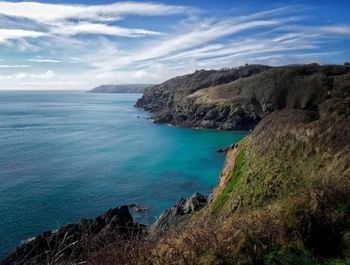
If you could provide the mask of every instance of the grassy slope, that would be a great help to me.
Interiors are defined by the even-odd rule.
[[[202,89],[195,92],[189,95],[184,99],[196,104],[219,105],[235,105],[240,106],[246,104],[252,104],[256,106],[256,110],[260,116],[264,116],[264,107],[270,105],[277,109],[289,108],[304,109],[312,109],[318,104],[329,98],[341,98],[349,96],[350,79],[349,68],[345,66],[335,65],[324,66],[312,65],[297,65],[295,66],[286,66],[273,68],[258,74],[246,78],[242,78],[229,83]]]

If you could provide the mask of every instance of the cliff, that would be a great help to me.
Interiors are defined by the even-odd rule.
[[[119,85],[103,85],[96,87],[91,90],[87,91],[89,93],[143,93],[145,88],[153,85],[149,84],[121,84]]]
[[[252,129],[266,115],[276,110],[296,108],[312,110],[327,99],[350,96],[350,65],[323,65],[311,64],[309,65],[294,65],[279,67],[272,67],[261,65],[247,65],[238,68],[206,71],[202,70],[191,74],[171,79],[161,84],[146,89],[143,96],[137,101],[136,106],[152,112],[155,123],[169,123],[181,126],[192,127],[217,128],[228,130],[241,130]]]

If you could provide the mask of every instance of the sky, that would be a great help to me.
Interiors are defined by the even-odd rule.
[[[159,83],[175,76],[186,74],[199,69],[217,69],[255,63],[277,65],[314,62],[324,64],[350,62],[350,0],[317,1],[229,0],[174,1],[166,0],[144,1],[82,0],[68,1],[50,0],[38,2],[0,1],[0,90],[86,90],[102,84],[149,83]]]

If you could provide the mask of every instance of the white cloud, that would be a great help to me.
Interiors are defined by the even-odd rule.
[[[33,58],[31,59],[27,59],[28,61],[38,63],[59,63],[62,61],[58,60],[50,59],[37,58]]]
[[[0,4],[0,14],[8,16],[27,18],[42,23],[55,23],[59,21],[70,19],[74,19],[98,21],[114,21],[120,19],[120,16],[131,15],[154,16],[162,16],[176,14],[181,14],[189,12],[191,9],[182,6],[158,4],[154,3],[128,2],[122,2],[105,5],[84,5],[62,4],[51,4],[35,2],[8,2],[2,1]]]
[[[27,68],[30,66],[28,65],[10,65],[0,64],[0,68]]]
[[[65,35],[89,34],[96,34],[117,36],[130,37],[141,37],[147,35],[160,35],[160,33],[158,32],[142,29],[136,29],[126,28],[115,26],[111,26],[103,24],[91,23],[79,23],[77,24],[69,24],[61,26],[54,28],[51,32],[52,34]]]
[[[350,26],[348,25],[346,26],[327,26],[321,27],[318,29],[324,32],[335,34],[346,35],[350,35]]]
[[[192,24],[190,28],[186,27],[184,31],[180,31],[175,34],[166,36],[163,38],[146,43],[140,48],[126,54],[123,54],[114,50],[112,54],[109,54],[104,48],[101,57],[97,56],[101,53],[99,52],[93,56],[88,55],[88,59],[92,66],[105,70],[111,70],[133,64],[139,64],[144,61],[148,61],[166,59],[175,56],[181,52],[188,50],[187,52],[191,54],[193,48],[205,45],[209,42],[227,36],[231,36],[246,30],[257,28],[276,26],[280,25],[282,22],[278,20],[256,20],[243,22],[243,19],[236,18],[232,19],[227,19],[219,21],[201,22]],[[109,49],[113,51],[113,45],[109,45]],[[200,47],[203,49],[208,49],[208,47]],[[113,59],[117,56],[118,60]]]
[[[56,35],[98,34],[104,35],[128,37],[142,37],[150,35],[159,35],[160,33],[155,31],[139,28],[129,28],[108,24],[120,20],[129,15],[152,16],[185,15],[195,11],[194,9],[182,6],[151,3],[131,2],[121,2],[103,5],[87,5],[65,4],[51,4],[35,2],[14,2],[0,1],[0,42],[4,42],[9,40],[40,37],[44,36],[49,37]]]
[[[17,29],[1,29],[0,27],[0,43],[3,42],[4,42],[10,39],[32,38],[40,37],[45,35],[45,33],[43,32],[39,32],[27,30]]]
[[[30,79],[37,79],[37,80],[50,79],[57,76],[55,72],[51,70],[47,70],[47,71],[40,73],[35,73],[19,72],[14,74],[6,75],[0,75],[0,80],[14,80],[29,79],[28,81],[30,81]]]

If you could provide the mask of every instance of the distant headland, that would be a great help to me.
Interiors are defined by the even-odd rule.
[[[148,87],[153,86],[153,84],[109,84],[105,85],[102,85],[94,88],[86,92],[91,93],[143,93],[145,88]]]

